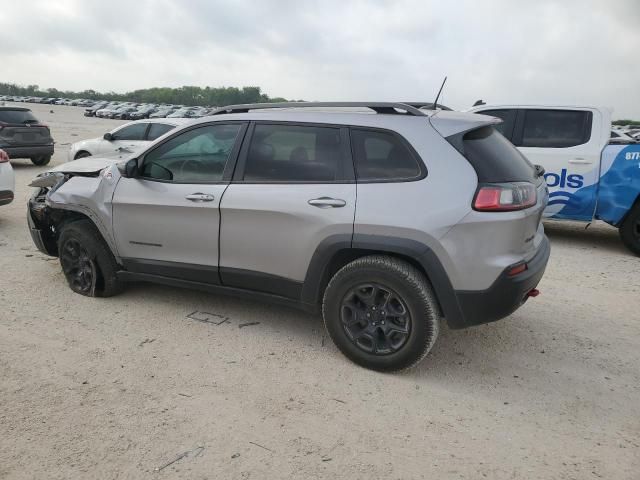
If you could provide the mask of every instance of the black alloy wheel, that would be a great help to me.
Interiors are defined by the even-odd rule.
[[[344,330],[348,338],[360,349],[370,354],[379,355],[387,355],[398,351],[406,344],[411,332],[411,315],[404,299],[389,287],[378,283],[368,283],[358,285],[347,292],[342,301],[340,311],[340,316]]]

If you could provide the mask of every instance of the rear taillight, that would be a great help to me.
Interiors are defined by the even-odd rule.
[[[515,183],[484,184],[479,186],[473,202],[473,208],[478,211],[512,211],[525,209],[534,206],[537,202],[537,195],[535,186],[527,182],[513,182]]]
[[[9,162],[9,157],[7,153],[3,150],[0,149],[0,163],[4,163]]]

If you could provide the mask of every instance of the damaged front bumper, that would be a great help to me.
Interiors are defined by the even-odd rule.
[[[30,234],[35,245],[39,251],[47,255],[57,257],[58,253],[57,245],[55,239],[55,228],[49,223],[50,212],[51,208],[46,205],[46,195],[48,190],[44,188],[40,188],[29,200],[28,205],[27,218]]]

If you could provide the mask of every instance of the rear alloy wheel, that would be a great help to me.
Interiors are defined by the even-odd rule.
[[[350,290],[343,298],[340,311],[342,326],[350,340],[359,348],[368,353],[383,355],[398,351],[405,345],[411,331],[411,315],[403,299],[387,286],[375,283],[358,285]]]
[[[440,315],[437,302],[426,277],[412,265],[397,258],[380,255],[373,255],[360,258],[348,264],[336,273],[326,288],[323,303],[323,315],[328,333],[338,348],[352,361],[367,368],[380,371],[397,371],[416,365],[430,351],[438,335]]]
[[[34,165],[39,166],[43,166],[48,164],[52,158],[51,155],[39,155],[41,156],[32,157],[31,160]]]
[[[631,210],[625,219],[619,230],[620,236],[625,246],[631,251],[640,257],[640,203],[638,203]]]

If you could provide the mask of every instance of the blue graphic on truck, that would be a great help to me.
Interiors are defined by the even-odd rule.
[[[550,189],[556,189],[549,194],[549,202],[544,215],[549,218],[587,221],[598,219],[618,227],[626,214],[634,204],[640,193],[640,145],[607,145],[603,151],[599,168],[599,175],[586,175],[587,178],[594,178],[596,182],[585,186],[585,176],[569,172],[566,168],[558,172],[549,172],[544,175]]]

